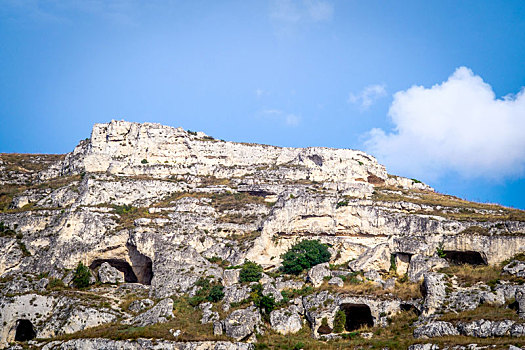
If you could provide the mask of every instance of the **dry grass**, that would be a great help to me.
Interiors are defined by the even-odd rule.
[[[64,159],[65,155],[47,154],[36,154],[2,153],[0,156],[0,160],[6,163],[6,167],[7,171],[34,172],[41,171],[48,168],[52,164],[60,160]]]
[[[482,319],[495,321],[496,320],[512,320],[519,321],[520,319],[516,311],[506,306],[486,304],[483,304],[472,310],[467,310],[457,313],[449,313],[442,315],[439,319],[443,321],[454,322],[462,321],[466,322],[478,320]]]
[[[0,211],[13,213],[14,212],[19,212],[34,209],[34,204],[30,204],[21,208],[13,209],[9,209],[9,205],[10,205],[14,197],[23,193],[24,191],[32,189],[45,189],[47,188],[53,190],[57,189],[61,187],[66,186],[73,182],[82,180],[80,175],[74,175],[72,176],[68,176],[51,179],[47,181],[37,184],[17,185],[13,185],[7,184],[0,187]]]
[[[377,187],[372,198],[377,201],[394,202],[407,202],[424,205],[433,206],[439,206],[455,210],[454,212],[443,210],[435,210],[432,212],[421,211],[420,214],[430,214],[460,220],[495,221],[503,220],[520,221],[525,221],[525,211],[501,206],[496,204],[489,204],[466,201],[457,197],[451,196],[429,191],[411,190],[410,191],[396,188],[384,187]],[[476,210],[490,211],[490,213],[475,213]]]
[[[263,205],[267,205],[263,197],[251,195],[249,193],[242,192],[238,193],[225,193],[213,194],[209,197],[212,199],[212,205],[217,211],[221,212],[231,210],[240,210],[244,209],[248,205],[252,204]]]
[[[244,215],[241,213],[231,213],[220,216],[217,220],[217,222],[222,223],[245,224],[249,224],[253,223],[259,219],[259,216],[258,216],[254,214],[248,215]]]
[[[482,282],[492,287],[494,287],[500,280],[504,280],[522,284],[525,283],[525,279],[502,273],[502,268],[506,262],[505,262],[500,265],[476,265],[474,266],[466,264],[460,265],[453,265],[446,268],[440,269],[440,272],[444,273],[450,276],[456,276],[457,280],[460,285],[469,287],[479,282]],[[520,258],[519,254],[516,259]]]
[[[491,265],[479,265],[475,266],[467,264],[461,265],[453,265],[449,267],[441,269],[440,272],[444,273],[450,276],[453,275],[457,277],[458,282],[462,285],[466,286],[470,286],[479,282],[488,283],[493,283],[501,278],[501,268]]]
[[[130,339],[147,338],[186,341],[227,340],[226,336],[217,336],[213,335],[213,328],[211,324],[202,325],[200,322],[201,312],[189,305],[187,298],[183,297],[174,300],[174,317],[166,323],[157,324],[145,327],[135,327],[118,323],[107,324],[96,327],[83,330],[72,334],[62,335],[55,338],[52,340],[65,340],[83,338],[105,338],[117,340]],[[180,336],[175,339],[170,332],[171,329],[182,331]]]

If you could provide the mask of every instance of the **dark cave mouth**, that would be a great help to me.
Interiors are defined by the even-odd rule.
[[[120,259],[95,259],[89,266],[92,271],[97,268],[106,262],[124,274],[124,278],[125,282],[132,283],[138,283],[138,279],[132,268],[130,264],[124,260]]]
[[[487,265],[487,262],[480,252],[476,251],[464,251],[448,250],[444,250],[443,252],[446,260],[452,264],[457,265],[467,264],[472,265]]]
[[[371,327],[375,324],[372,316],[371,311],[369,306],[365,304],[356,304],[346,303],[340,305],[340,309],[345,313],[346,317],[345,330],[351,332],[359,329],[364,326]]]
[[[93,260],[89,267],[94,270],[106,262],[124,274],[124,279],[126,283],[140,283],[146,285],[151,285],[151,281],[153,277],[153,267],[152,260],[145,255],[140,253],[134,245],[127,244],[129,258],[131,262],[131,264],[126,261],[127,260],[117,258],[97,259]]]
[[[36,336],[36,332],[34,329],[32,322],[26,319],[21,319],[17,321],[17,323],[15,337],[15,341],[26,341],[34,339]]]

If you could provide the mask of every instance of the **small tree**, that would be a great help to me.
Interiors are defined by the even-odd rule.
[[[322,244],[317,240],[304,240],[299,243],[291,247],[282,257],[283,258],[282,267],[283,272],[296,275],[300,274],[303,270],[308,269],[315,265],[329,261],[331,256],[331,255],[326,244]]]
[[[82,262],[79,262],[76,268],[73,278],[72,282],[75,287],[80,289],[82,288],[86,288],[90,283],[90,272],[89,268],[85,266]]]
[[[240,272],[239,279],[240,282],[258,282],[262,277],[263,268],[260,265],[250,261],[246,261],[242,266],[242,268]]]
[[[344,327],[346,323],[346,315],[344,311],[340,310],[336,313],[334,320],[334,323],[333,332],[337,333],[341,333],[344,331]]]
[[[211,302],[217,302],[223,299],[224,295],[224,287],[221,285],[214,285],[211,289],[206,299]]]

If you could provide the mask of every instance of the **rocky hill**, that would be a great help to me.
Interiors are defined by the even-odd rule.
[[[288,148],[222,141],[205,134],[156,124],[116,121],[95,125],[90,138],[84,140],[68,155],[0,154],[0,348],[71,349],[341,349],[345,348],[444,349],[508,348],[525,342],[525,212],[496,205],[470,202],[438,193],[419,181],[391,175],[372,156],[357,150],[320,148]],[[285,253],[305,244],[328,252],[325,259],[292,273],[282,266]]]

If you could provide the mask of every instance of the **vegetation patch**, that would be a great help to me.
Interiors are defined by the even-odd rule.
[[[290,248],[286,253],[282,255],[283,260],[282,265],[282,270],[284,273],[297,275],[315,265],[326,262],[330,260],[331,255],[326,244],[322,244],[317,240],[303,240]]]

